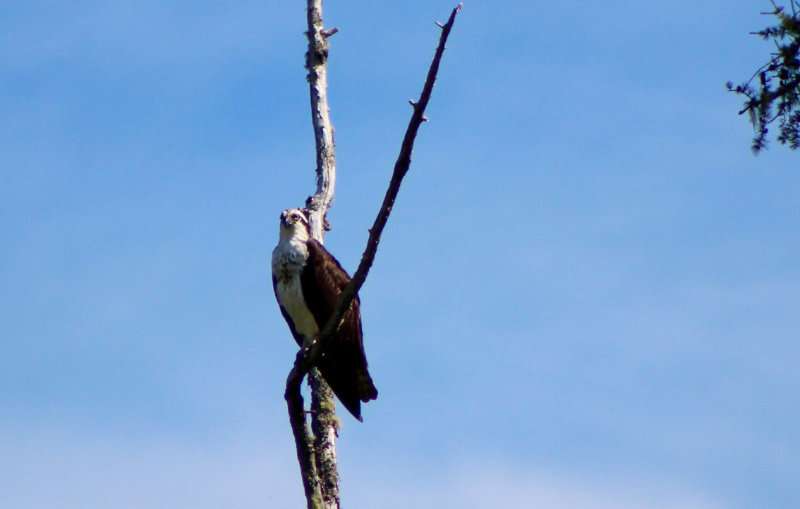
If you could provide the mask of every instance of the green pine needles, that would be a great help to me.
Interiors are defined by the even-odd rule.
[[[738,114],[748,113],[755,132],[751,148],[755,154],[766,148],[767,142],[768,126],[777,120],[779,121],[779,133],[776,140],[794,150],[800,147],[800,1],[790,0],[789,10],[772,2],[774,10],[763,14],[775,16],[780,23],[753,34],[774,43],[776,48],[768,62],[756,71],[748,81],[736,86],[731,82],[726,83],[728,90],[745,96],[744,108]]]

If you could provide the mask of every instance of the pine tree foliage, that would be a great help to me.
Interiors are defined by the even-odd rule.
[[[753,153],[758,153],[766,147],[766,138],[769,131],[768,126],[777,120],[779,121],[778,141],[794,149],[800,148],[800,0],[790,0],[788,8],[772,3],[774,10],[763,14],[776,16],[778,24],[753,33],[768,41],[772,41],[776,48],[768,62],[756,71],[748,81],[736,86],[730,82],[726,83],[728,90],[745,96],[744,108],[738,114],[748,113],[755,132],[752,144]]]

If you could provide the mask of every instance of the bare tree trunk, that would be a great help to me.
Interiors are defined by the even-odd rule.
[[[324,244],[324,233],[328,228],[326,214],[334,195],[336,176],[334,137],[327,97],[327,75],[328,37],[338,30],[325,31],[322,15],[322,0],[307,0],[307,25],[308,49],[306,56],[307,79],[309,84],[311,115],[316,147],[316,193],[307,200],[312,237]],[[336,456],[337,420],[332,392],[318,371],[314,368],[309,375],[309,384],[311,388],[311,425],[315,465],[318,478],[314,483],[320,486],[322,509],[339,509],[338,474]]]
[[[385,198],[371,229],[367,245],[358,268],[351,281],[343,292],[333,314],[309,346],[301,348],[288,378],[285,392],[307,503],[308,509],[339,509],[338,477],[335,445],[337,433],[337,422],[332,392],[314,366],[325,346],[337,329],[346,310],[363,284],[376,254],[379,241],[398,193],[402,179],[409,170],[414,142],[419,127],[426,119],[424,112],[430,98],[447,38],[461,5],[452,11],[447,24],[436,23],[443,30],[421,94],[418,102],[410,101],[414,110],[408,126]],[[322,19],[322,0],[309,0],[307,13],[309,48],[306,58],[317,158],[317,192],[306,201],[313,238],[324,241],[324,231],[329,229],[325,215],[333,197],[335,182],[335,157],[332,128],[327,100],[327,81],[326,64],[328,53],[327,37],[336,33],[338,29],[325,30]],[[312,436],[307,425],[300,387],[307,372],[312,395]]]
[[[311,388],[311,426],[314,437],[314,447],[317,471],[319,478],[323,505],[325,509],[334,509],[339,507],[339,496],[337,460],[336,455],[337,419],[332,391],[322,377],[318,370],[314,369],[309,373],[309,384]]]

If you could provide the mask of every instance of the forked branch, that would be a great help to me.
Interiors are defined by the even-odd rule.
[[[409,170],[414,143],[420,125],[427,120],[424,113],[431,96],[446,43],[456,17],[462,6],[460,3],[453,11],[445,24],[436,23],[442,29],[439,42],[418,101],[411,101],[413,110],[384,200],[371,229],[367,244],[359,265],[350,282],[341,295],[335,310],[315,340],[298,352],[294,365],[287,379],[285,396],[296,441],[301,469],[309,508],[322,507],[322,497],[314,461],[313,448],[308,442],[309,436],[306,426],[300,389],[303,378],[313,367],[338,328],[346,311],[362,286],[373,263],[381,236],[398,194],[402,180]],[[332,197],[333,179],[325,184],[323,166],[332,159],[332,130],[328,121],[329,132],[317,128],[318,115],[323,118],[327,117],[327,101],[323,109],[316,107],[319,103],[314,103],[314,88],[312,83],[312,111],[318,143],[318,193],[306,203],[312,211],[321,209],[326,210],[330,201],[325,198]],[[311,58],[321,58],[323,62],[327,57],[327,42],[325,38],[336,31],[322,31],[321,14],[319,10],[319,39],[311,40],[318,33],[312,30],[312,4],[318,4],[321,10],[321,0],[309,0],[309,63]],[[325,150],[320,151],[319,140],[325,140],[325,134],[330,135],[331,149],[331,159],[327,159]],[[324,211],[322,217],[318,217],[320,227],[324,226]],[[314,78],[309,67],[309,81]],[[316,231],[312,223],[312,235]],[[314,46],[319,41],[322,46]]]

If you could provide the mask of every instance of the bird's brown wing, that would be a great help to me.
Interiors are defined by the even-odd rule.
[[[322,354],[317,366],[323,377],[348,411],[361,421],[360,402],[377,398],[377,391],[369,375],[363,345],[360,311],[360,301],[356,296],[347,312],[339,329]],[[334,257],[321,244],[311,239],[308,243],[309,258],[301,276],[302,291],[308,307],[320,328],[325,326],[350,278]]]

